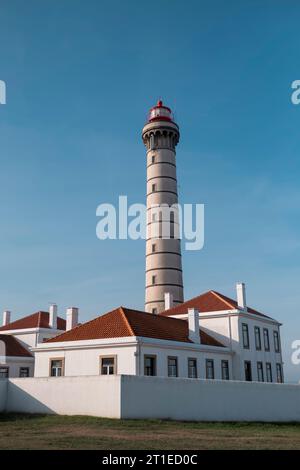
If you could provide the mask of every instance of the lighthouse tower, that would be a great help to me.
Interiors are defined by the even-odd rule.
[[[178,236],[178,217],[171,211],[168,221],[164,212],[159,210],[160,207],[175,207],[178,203],[178,197],[176,171],[176,155],[175,148],[179,140],[179,126],[174,122],[171,109],[164,105],[161,100],[150,110],[147,122],[142,131],[142,138],[147,150],[147,229],[146,252],[146,278],[145,301],[145,311],[153,313],[158,313],[165,310],[165,294],[168,294],[169,303],[176,305],[183,302],[183,288],[180,240]],[[166,235],[165,228],[169,220],[170,233]]]

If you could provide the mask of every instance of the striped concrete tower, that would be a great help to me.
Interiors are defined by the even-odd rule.
[[[147,149],[147,230],[146,253],[146,274],[145,307],[146,312],[159,313],[165,309],[165,294],[169,294],[174,306],[183,302],[183,286],[180,239],[174,237],[174,228],[178,219],[169,217],[170,236],[165,237],[165,230],[162,223],[166,221],[165,215],[158,212],[154,207],[164,205],[171,206],[178,204],[178,198],[176,172],[176,155],[175,148],[179,140],[179,128],[173,120],[172,111],[160,101],[150,111],[147,124],[143,128],[142,135],[143,141]]]

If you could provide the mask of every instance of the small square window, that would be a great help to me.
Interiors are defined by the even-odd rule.
[[[0,367],[0,379],[3,378],[8,378],[9,376],[9,368],[7,367]]]
[[[64,375],[63,372],[63,359],[54,359],[50,361],[50,373],[51,377],[59,377]]]
[[[152,192],[156,192],[156,184],[152,184]]]
[[[116,373],[115,368],[116,370],[115,363],[115,357],[102,357],[101,359],[100,357],[101,363],[101,375],[113,375]]]
[[[29,368],[27,367],[20,367],[19,373],[19,377],[22,378],[29,377]]]

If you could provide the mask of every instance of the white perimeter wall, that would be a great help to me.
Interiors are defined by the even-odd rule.
[[[211,381],[174,378],[142,377],[132,376],[36,378],[0,380],[0,411],[32,413],[53,413],[71,415],[86,415],[115,418],[154,418],[180,420],[203,421],[300,421],[300,385],[235,382],[231,381]]]
[[[50,414],[81,415],[87,415],[103,417],[120,418],[120,398],[121,394],[120,387],[121,376],[108,377],[72,377],[9,379],[7,391],[6,410],[8,412],[43,413]]]
[[[258,383],[254,382],[214,381],[172,378],[146,377],[138,377],[122,376],[122,390],[121,413],[122,418],[153,418],[183,420],[210,421],[300,421],[300,385]]]

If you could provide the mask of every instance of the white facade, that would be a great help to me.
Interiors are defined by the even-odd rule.
[[[168,357],[177,358],[178,377],[188,378],[188,359],[197,359],[197,378],[206,378],[206,360],[213,360],[215,379],[221,379],[221,360],[228,360],[229,378],[232,378],[232,355],[229,349],[198,344],[185,343],[147,338],[128,337],[105,340],[76,341],[61,343],[50,343],[42,344],[33,350],[35,354],[35,377],[49,377],[51,373],[50,369],[52,360],[63,359],[63,376],[101,375],[100,358],[105,357],[112,357],[116,359],[114,374],[145,376],[145,356],[155,357],[155,375],[168,378]]]
[[[256,315],[239,310],[226,310],[222,311],[199,313],[199,326],[213,337],[229,348],[232,353],[232,380],[245,380],[245,360],[251,363],[252,381],[259,381],[258,372],[258,362],[262,362],[263,376],[264,381],[277,382],[277,364],[281,364],[282,374],[282,380],[284,379],[283,374],[283,366],[280,336],[280,323],[270,318]],[[244,348],[242,326],[247,324],[249,337],[249,348]],[[254,327],[258,327],[260,332],[260,349],[256,348],[255,332]],[[264,330],[268,330],[269,346],[269,350],[266,350],[264,342]],[[274,336],[274,332],[278,332],[279,344],[279,351],[275,352]],[[272,380],[267,380],[267,375],[266,364],[271,364],[271,370]],[[176,318],[187,318],[187,315],[176,315]]]

